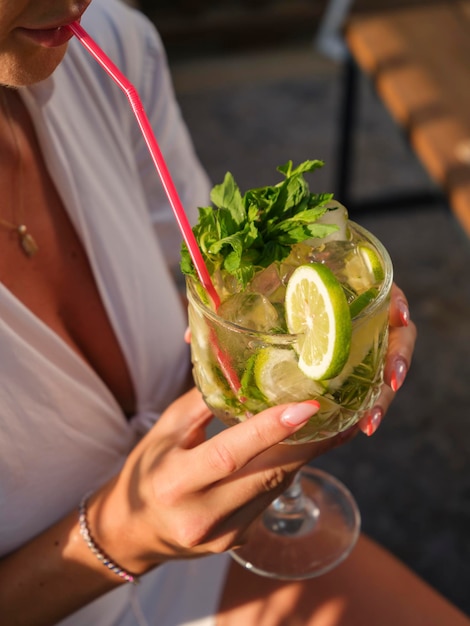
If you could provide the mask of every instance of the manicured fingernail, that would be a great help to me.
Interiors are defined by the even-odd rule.
[[[407,373],[407,365],[404,359],[399,357],[394,360],[392,368],[390,386],[394,392],[398,391],[402,385],[406,377]]]
[[[410,318],[410,315],[408,306],[405,301],[401,300],[400,299],[397,303],[397,307],[399,312],[400,319],[402,323],[403,326],[408,326]]]
[[[367,420],[365,427],[361,427],[361,430],[369,437],[373,435],[377,430],[382,420],[383,416],[383,412],[382,407],[376,406],[371,409],[368,415]]]
[[[285,409],[280,418],[282,423],[287,426],[299,426],[307,422],[309,418],[316,414],[320,407],[319,402],[312,400],[293,405]]]

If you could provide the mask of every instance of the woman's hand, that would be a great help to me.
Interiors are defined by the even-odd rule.
[[[408,303],[405,294],[395,283],[392,287],[390,313],[389,342],[384,374],[384,382],[380,396],[375,405],[359,423],[359,428],[370,437],[377,429],[396,393],[402,385],[410,367],[417,334],[416,326],[410,319]]]
[[[166,560],[224,551],[240,543],[249,525],[290,482],[296,471],[307,462],[353,437],[360,429],[369,434],[375,431],[405,376],[410,364],[416,336],[415,326],[409,319],[407,302],[402,290],[393,286],[390,316],[390,337],[385,370],[385,381],[380,398],[370,413],[355,427],[335,437],[319,443],[299,445],[277,445],[307,422],[319,409],[315,401],[272,407],[206,441],[205,428],[213,416],[195,388],[170,405],[153,429],[132,451],[120,475],[90,500],[89,518],[96,540],[119,563],[135,573],[140,573]]]
[[[295,472],[304,464],[342,441],[341,436],[316,444],[302,445],[276,445],[305,424],[319,409],[316,401],[272,407],[206,440],[205,429],[212,416],[197,390],[193,389],[173,403],[163,414],[156,425],[131,453],[120,475],[90,499],[88,507],[89,524],[96,542],[122,566],[134,573],[141,573],[165,560],[224,551],[240,543],[248,526],[290,482]]]

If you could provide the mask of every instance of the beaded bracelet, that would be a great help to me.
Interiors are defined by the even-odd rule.
[[[118,576],[124,580],[133,584],[137,584],[139,582],[139,578],[125,570],[112,561],[98,546],[92,538],[88,524],[87,515],[87,505],[91,492],[84,495],[79,506],[79,527],[80,533],[89,548],[101,563]]]

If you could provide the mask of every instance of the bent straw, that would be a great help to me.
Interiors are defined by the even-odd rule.
[[[220,304],[220,299],[213,284],[186,214],[158,144],[139,96],[135,88],[105,53],[104,53],[77,21],[67,26],[82,44],[98,62],[126,95],[136,117],[171,206],[197,272],[199,279],[212,301],[216,310]]]
[[[216,311],[220,304],[220,299],[213,284],[186,214],[162,154],[139,96],[135,88],[110,59],[93,40],[77,21],[67,26],[87,50],[91,54],[126,95],[136,117],[170,203],[197,272],[199,279],[212,301]],[[213,331],[211,335],[211,342],[222,371],[230,387],[237,397],[243,402],[246,400],[239,395],[241,385],[239,379],[231,364],[229,356],[221,349]]]

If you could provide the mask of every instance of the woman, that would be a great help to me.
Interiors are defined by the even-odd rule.
[[[198,163],[175,104],[160,41],[144,17],[112,0],[57,0],[0,0],[1,166],[0,344],[2,352],[0,386],[0,612],[3,624],[129,625],[134,624],[278,624],[389,623],[383,608],[389,581],[383,579],[367,612],[359,582],[371,585],[381,571],[400,575],[397,591],[411,590],[416,598],[408,610],[389,609],[395,623],[410,624],[413,611],[423,610],[428,623],[465,624],[465,618],[364,537],[346,565],[320,580],[286,585],[252,576],[234,565],[224,551],[240,542],[249,524],[287,484],[298,466],[355,435],[355,431],[317,445],[281,447],[275,445],[303,424],[316,410],[308,403],[275,407],[206,441],[203,429],[212,417],[194,388],[186,393],[189,361],[184,339],[185,317],[171,275],[178,263],[179,245],[175,222],[124,95],[71,36],[65,26],[83,15],[83,23],[138,89],[188,212],[207,202],[208,182]],[[386,379],[397,390],[411,361],[415,336],[404,294],[395,287]],[[395,393],[386,384],[380,402],[361,425],[371,435]],[[109,554],[115,570],[102,566],[103,554]],[[128,583],[141,575],[138,586]]]

